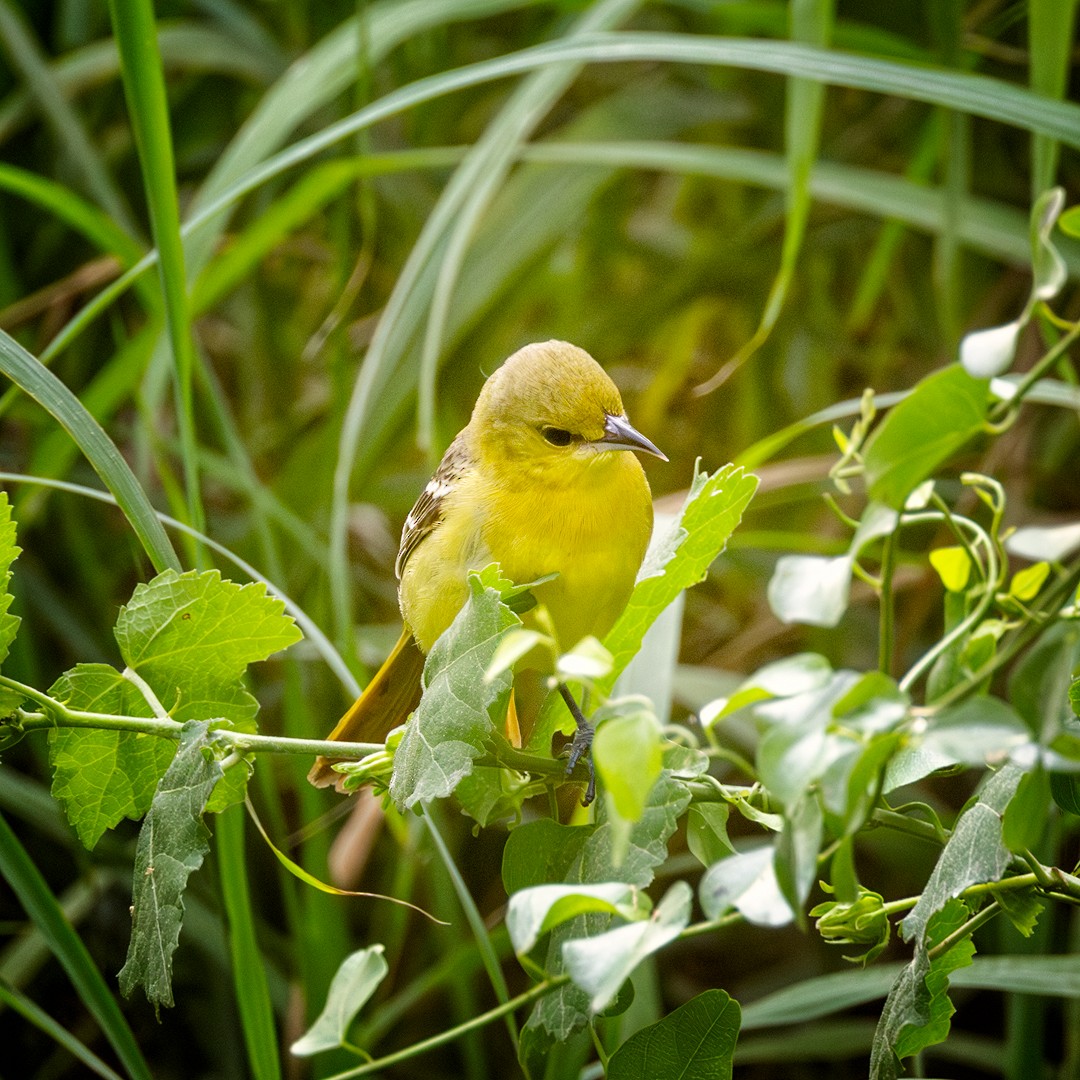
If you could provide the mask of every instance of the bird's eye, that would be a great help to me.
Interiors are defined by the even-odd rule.
[[[564,429],[547,426],[542,429],[541,433],[544,439],[550,444],[554,446],[561,447],[567,446],[573,441],[574,437],[572,433]]]

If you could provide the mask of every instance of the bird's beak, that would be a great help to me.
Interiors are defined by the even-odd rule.
[[[641,451],[657,457],[664,461],[669,460],[654,444],[632,426],[625,416],[607,414],[604,427],[605,433],[595,444],[599,450],[628,450]]]

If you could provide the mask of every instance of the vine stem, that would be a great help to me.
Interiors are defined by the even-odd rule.
[[[380,1071],[457,1039],[471,1031],[476,1030],[543,997],[569,982],[569,976],[560,975],[538,984],[527,991],[457,1026],[391,1054],[334,1075],[328,1080],[346,1080]]]
[[[69,727],[101,729],[150,734],[178,740],[185,723],[166,716],[142,717],[74,709],[33,688],[0,674],[0,684],[37,703],[42,707],[41,711],[15,710],[15,724],[0,723],[0,735],[8,725],[24,731]],[[357,760],[384,749],[383,743],[338,742],[327,740],[303,739],[247,733],[225,728],[216,728],[213,733],[216,740],[236,752],[311,754],[330,756],[344,760]]]

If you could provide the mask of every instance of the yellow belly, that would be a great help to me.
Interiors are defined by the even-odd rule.
[[[476,474],[460,482],[442,521],[414,552],[403,571],[399,594],[403,616],[423,651],[427,653],[466,601],[468,572],[498,561],[505,577],[522,584],[556,572],[558,577],[537,587],[536,598],[549,609],[563,650],[570,647],[587,634],[603,637],[626,605],[651,532],[652,500],[640,463],[631,452],[618,451],[601,455],[589,467],[556,482],[537,482],[535,476],[515,485],[494,485]]]

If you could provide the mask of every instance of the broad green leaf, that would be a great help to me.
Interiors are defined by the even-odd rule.
[[[686,828],[687,845],[692,854],[706,867],[735,852],[727,834],[727,823],[730,812],[730,805],[725,802],[696,802],[691,805],[687,815]]]
[[[932,550],[929,555],[929,561],[938,574],[945,588],[954,593],[963,592],[969,582],[972,565],[966,549],[958,546],[951,546]]]
[[[421,703],[406,725],[405,733],[396,752],[389,794],[401,810],[428,799],[448,797],[463,778],[472,773],[474,760],[483,754],[495,733],[494,718],[505,714],[512,683],[511,672],[504,671],[490,681],[484,679],[503,634],[521,622],[500,597],[504,582],[493,565],[469,576],[469,598],[448,630],[437,641],[424,664],[424,692]]]
[[[775,927],[788,925],[796,916],[781,891],[774,868],[774,851],[772,845],[763,845],[733,855],[714,864],[703,877],[699,887],[699,899],[707,918],[715,920],[735,908],[750,922],[760,926]]]
[[[1013,363],[1020,334],[1024,323],[1017,320],[1002,325],[968,333],[962,340],[959,349],[960,362],[965,371],[974,378],[987,379],[1002,375],[1010,369]]]
[[[676,881],[660,901],[649,919],[628,924],[598,935],[572,939],[565,942],[562,949],[565,969],[575,984],[588,995],[590,1011],[595,1014],[604,1010],[639,963],[674,940],[689,923],[693,897],[692,888],[685,881]]]
[[[155,689],[159,678],[178,688],[196,673],[206,683],[228,684],[241,678],[249,664],[260,661],[298,641],[301,636],[292,619],[284,614],[284,602],[267,595],[264,583],[241,585],[222,579],[218,571],[177,573],[170,570],[135,588],[131,601],[120,610],[115,635],[125,662],[134,669]],[[181,702],[184,695],[178,692],[173,700],[161,699],[167,710]]]
[[[49,731],[49,754],[53,770],[52,795],[59,801],[83,845],[92,850],[104,832],[126,817],[136,819],[142,817],[150,807],[158,782],[177,750],[173,739],[116,730],[62,727]],[[151,717],[153,712],[140,690],[112,666],[99,664],[81,664],[59,678],[48,691],[52,697],[75,709],[117,715]]]
[[[948,768],[957,764],[957,758],[936,749],[918,743],[901,748],[887,764],[882,786],[882,794],[887,794],[901,787],[912,784],[941,769]]]
[[[711,989],[695,997],[653,1024],[638,1031],[623,1043],[608,1061],[607,1080],[654,1080],[659,1077],[687,1080],[731,1080],[734,1050],[740,1027],[740,1006],[722,990]]]
[[[704,706],[700,709],[702,724],[709,726],[732,712],[761,700],[776,697],[789,697],[815,689],[825,684],[832,675],[832,669],[825,657],[814,653],[800,653],[765,665],[741,683],[730,697],[719,699]]]
[[[564,885],[541,885],[525,889],[510,896],[506,916],[506,924],[515,952],[520,955],[530,951],[541,936],[555,926],[576,916],[592,912],[603,912],[631,917],[633,905],[640,903],[638,891],[634,887],[622,882]],[[646,915],[649,908],[643,907],[639,915]]]
[[[1005,753],[1031,741],[1031,730],[1011,707],[1000,699],[989,695],[979,695],[960,704],[946,709],[934,717],[922,738],[922,748],[931,754],[974,765],[985,765],[989,761],[1000,760]]]
[[[624,706],[612,702],[601,711],[607,713],[619,708],[618,714],[601,720],[599,715],[592,749],[593,759],[608,810],[608,818],[614,829],[616,859],[621,859],[629,842],[630,826],[641,818],[647,804],[648,797],[663,768],[662,737],[659,724],[647,703],[627,701]]]
[[[893,507],[902,507],[909,493],[982,430],[989,398],[988,384],[971,376],[959,365],[952,365],[923,379],[905,399],[895,406],[871,435],[866,445],[864,455],[868,490],[871,497]]]
[[[209,832],[202,819],[211,792],[222,776],[222,766],[208,751],[209,723],[204,721],[185,724],[175,758],[162,778],[139,834],[135,860],[132,911],[132,935],[125,964],[119,974],[120,989],[126,998],[140,985],[155,1007],[173,1004],[171,982],[172,956],[177,946],[184,910],[183,895],[190,874],[200,866],[208,849]]]
[[[925,944],[917,944],[915,957],[901,972],[890,991],[875,1033],[870,1062],[870,1080],[897,1080],[898,1060],[944,1040],[948,1034],[953,1007],[948,997],[949,976],[958,969],[971,964],[975,949],[970,937],[960,940],[942,955],[930,961],[929,950],[966,922],[969,913],[965,905],[957,900],[950,900],[947,906],[930,920]]]
[[[1011,855],[1002,842],[1002,815],[1016,791],[1023,773],[1014,767],[1006,766],[990,778],[979,794],[978,800],[961,815],[916,905],[900,924],[901,934],[906,941],[923,941],[932,916],[943,909],[949,901],[971,885],[999,881],[1008,866]]]
[[[352,953],[344,960],[332,980],[322,1012],[305,1034],[291,1045],[290,1052],[298,1056],[309,1056],[324,1050],[336,1049],[343,1045],[351,1022],[376,989],[389,970],[381,943]]]
[[[1074,206],[1064,211],[1058,219],[1058,226],[1062,232],[1069,236],[1080,239],[1080,206]]]
[[[9,609],[13,598],[9,590],[11,575],[10,567],[22,550],[16,546],[16,526],[11,516],[11,509],[6,492],[0,489],[0,664],[6,659],[11,644],[14,640],[21,620],[10,613]]]
[[[1006,807],[1003,822],[1002,842],[1008,850],[1018,852],[1028,849],[1037,849],[1050,821],[1050,810],[1052,803],[1050,776],[1042,767],[1037,766],[1023,774],[1015,794]]]

